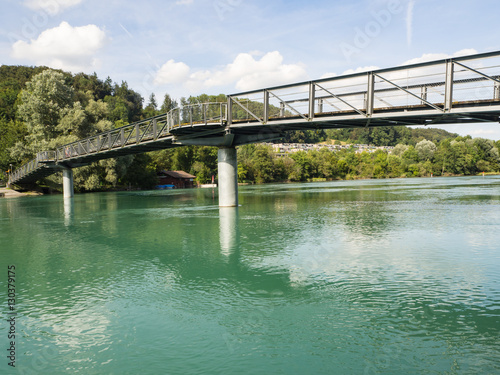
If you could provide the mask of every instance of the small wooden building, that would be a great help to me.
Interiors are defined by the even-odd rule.
[[[183,171],[168,171],[164,170],[158,173],[159,186],[168,186],[178,188],[194,188],[194,182],[195,176]]]

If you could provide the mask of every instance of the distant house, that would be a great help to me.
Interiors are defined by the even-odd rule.
[[[159,188],[190,188],[194,187],[194,179],[197,177],[183,171],[168,171],[164,170],[158,173],[159,184]]]

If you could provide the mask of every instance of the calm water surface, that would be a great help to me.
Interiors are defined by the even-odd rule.
[[[51,196],[0,200],[0,290],[1,306],[0,343],[0,373],[41,374],[294,374],[499,374],[500,366],[500,177],[477,177],[338,182],[240,187],[240,208],[218,209],[216,192],[209,189],[76,195],[71,204],[60,196]],[[7,265],[16,266],[16,370],[7,366]]]

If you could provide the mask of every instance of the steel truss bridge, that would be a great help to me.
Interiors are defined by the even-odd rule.
[[[174,109],[167,113],[102,133],[37,154],[36,158],[12,173],[8,185],[20,185],[33,182],[58,171],[83,166],[102,159],[187,145],[205,145],[229,148],[244,144],[267,141],[282,137],[286,131],[338,128],[495,122],[500,121],[500,51],[396,67],[274,87],[228,95],[226,102],[193,104]]]

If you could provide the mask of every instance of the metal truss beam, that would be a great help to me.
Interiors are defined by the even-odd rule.
[[[251,111],[247,108],[242,105],[238,100],[233,97],[230,97],[230,100],[235,103],[239,106],[245,111],[249,114],[257,121],[262,124],[264,124],[263,123],[262,119],[261,119]]]
[[[282,99],[272,92],[270,91],[268,91],[271,95],[277,99],[282,103],[284,103],[284,105],[290,109],[299,116],[307,120],[307,117],[302,114],[294,108],[288,103],[287,102],[282,100]]]
[[[419,96],[404,88],[377,74],[373,74],[377,77],[390,84],[398,89],[407,93],[408,94],[417,98],[427,105],[440,111],[444,111],[443,109],[433,104]]]
[[[361,115],[367,117],[367,114],[360,110],[343,99],[339,96],[326,89],[318,84],[315,85],[330,95],[336,99],[337,99],[348,106]]]

